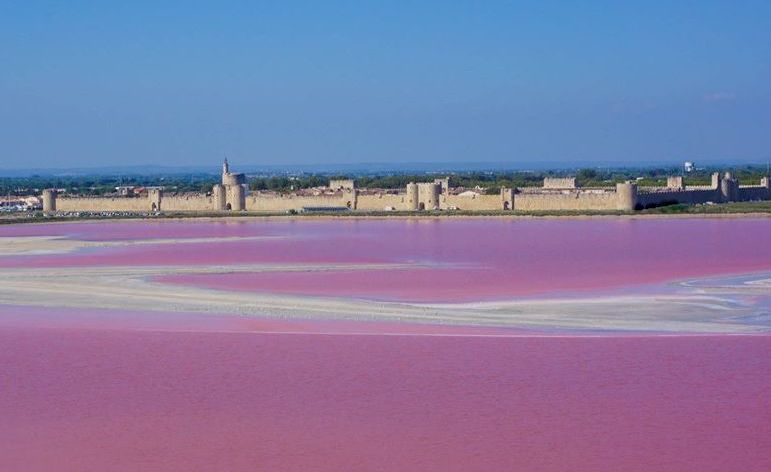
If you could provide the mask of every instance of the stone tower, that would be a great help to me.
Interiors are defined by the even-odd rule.
[[[246,183],[245,174],[241,173],[234,173],[230,172],[228,160],[225,158],[222,168],[222,180],[221,185],[215,185],[212,189],[216,210],[222,210],[245,211],[245,197],[246,193],[245,184]]]
[[[667,188],[674,190],[685,190],[684,180],[682,176],[669,176],[667,179]]]
[[[627,182],[616,184],[617,206],[617,210],[627,211],[631,211],[635,210],[637,203],[637,183]]]
[[[440,206],[440,197],[442,186],[440,183],[435,183],[418,183],[418,195],[419,199],[418,210],[439,210]]]
[[[445,177],[443,178],[438,178],[434,180],[434,184],[439,184],[441,187],[441,194],[443,195],[447,195],[449,191],[449,177]]]
[[[731,176],[733,175],[729,172],[726,172],[720,182],[720,197],[722,202],[728,202],[735,201],[737,197],[738,189],[738,181]]]
[[[150,203],[150,211],[161,211],[162,197],[162,190],[158,188],[153,188],[148,191],[148,196]]]
[[[225,188],[220,184],[215,184],[212,189],[212,195],[214,203],[214,209],[218,211],[226,210],[226,199]]]
[[[410,210],[415,211],[419,209],[419,199],[418,188],[417,183],[411,182],[406,185],[406,197],[407,209]]]
[[[245,211],[245,189],[243,185],[233,185],[228,187],[226,192],[227,198],[226,209],[229,205],[229,209],[233,211]]]
[[[57,194],[56,190],[52,189],[44,189],[42,195],[42,200],[43,212],[47,213],[51,213],[56,211],[56,202]]]

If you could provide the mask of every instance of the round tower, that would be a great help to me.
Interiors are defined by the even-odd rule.
[[[635,210],[637,203],[637,187],[636,183],[628,182],[618,183],[616,185],[617,202],[616,204],[618,210],[627,211],[631,211]]]
[[[243,185],[228,186],[228,201],[226,204],[226,209],[228,204],[232,211],[245,211],[245,189]]]
[[[406,187],[406,201],[408,210],[417,211],[419,208],[419,197],[418,186],[413,182],[409,182]]]
[[[429,185],[429,194],[430,198],[427,202],[427,209],[439,210],[441,206],[440,201],[440,197],[442,193],[442,183],[433,183]]]
[[[441,184],[435,183],[418,183],[419,209],[432,210],[439,210],[440,204]]]
[[[243,173],[228,173],[222,175],[222,185],[226,187],[231,186],[240,185],[245,183],[245,177]]]
[[[212,188],[212,193],[214,208],[215,210],[220,211],[226,210],[226,199],[225,190],[223,186],[219,184],[215,184]]]
[[[45,189],[42,193],[42,201],[43,211],[46,213],[51,213],[56,211],[56,204],[57,194],[56,190],[52,189]]]
[[[731,172],[726,172],[723,178],[720,183],[720,195],[722,202],[728,202],[735,201],[737,197],[738,185],[738,181],[732,177]]]

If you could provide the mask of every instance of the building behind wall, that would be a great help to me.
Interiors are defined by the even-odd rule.
[[[569,178],[544,178],[543,184],[543,188],[548,189],[574,189],[578,186],[576,184],[576,180],[573,176]]]
[[[334,179],[329,181],[329,189],[335,191],[353,191],[356,187],[354,179]]]

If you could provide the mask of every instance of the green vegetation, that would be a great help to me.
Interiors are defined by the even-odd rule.
[[[655,168],[594,168],[542,171],[505,171],[398,174],[358,174],[354,175],[304,174],[248,175],[247,182],[252,191],[265,190],[280,192],[288,192],[301,189],[326,186],[331,178],[354,178],[360,188],[402,189],[410,182],[429,182],[439,177],[449,176],[451,187],[482,188],[488,194],[497,194],[502,187],[540,187],[545,177],[561,177],[576,176],[577,184],[583,187],[612,187],[617,183],[629,180],[637,180],[640,186],[664,186],[668,176],[682,175],[682,169],[674,167]],[[43,188],[57,188],[76,195],[102,195],[114,192],[117,186],[163,186],[167,191],[186,192],[210,191],[212,186],[220,181],[219,174],[194,174],[152,175],[58,176],[0,177],[0,195],[23,195],[38,194]],[[766,173],[766,166],[741,166],[729,169],[744,184],[757,183]],[[685,175],[686,185],[710,185],[712,172],[723,172],[723,168],[705,168]]]
[[[248,183],[250,190],[262,191],[267,190],[281,192],[287,192],[300,189],[327,186],[331,177],[315,174],[312,175],[295,177],[291,176],[278,176],[252,177],[248,178]]]
[[[150,186],[162,186],[173,191],[186,192],[210,191],[212,186],[219,181],[219,177],[208,174],[194,174],[190,175],[163,175],[145,176],[141,175],[99,176],[45,176],[35,175],[27,177],[0,177],[0,195],[15,195],[19,196],[37,194],[43,189],[50,188],[64,189],[68,194],[83,195],[102,195],[114,192],[116,187],[123,186],[145,187]]]
[[[664,186],[668,177],[674,175],[682,175],[682,169],[673,167],[662,168],[618,169],[598,168],[571,170],[527,171],[456,172],[442,173],[363,175],[332,175],[316,174],[296,176],[279,176],[249,177],[248,182],[251,190],[269,190],[284,192],[307,188],[325,186],[330,179],[339,179],[354,178],[359,188],[402,189],[410,182],[430,182],[439,177],[449,176],[451,187],[483,188],[487,194],[498,194],[501,188],[541,187],[545,177],[564,177],[575,176],[578,185],[584,187],[613,187],[616,183],[640,179],[639,184],[645,186]],[[758,182],[760,178],[766,175],[766,167],[754,166],[744,166],[730,170],[744,183]],[[710,185],[712,172],[722,172],[723,168],[706,168],[688,174],[685,178],[687,185]]]

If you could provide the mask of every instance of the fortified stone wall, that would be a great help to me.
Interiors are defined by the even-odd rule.
[[[610,191],[600,193],[576,191],[567,193],[522,193],[514,195],[514,209],[521,211],[541,211],[578,210],[618,210],[618,200],[616,192]]]
[[[78,212],[76,211],[89,212],[117,211],[126,212],[142,212],[151,211],[151,204],[148,198],[112,197],[58,197],[56,200],[56,211],[67,212]]]
[[[737,193],[737,201],[742,201],[771,200],[771,189],[767,186],[748,186],[744,187],[739,187]]]
[[[682,177],[668,178],[667,187],[639,189],[634,182],[618,183],[614,192],[610,189],[585,189],[565,188],[576,184],[574,179],[544,179],[544,189],[502,189],[499,195],[452,195],[446,190],[447,179],[438,179],[432,183],[408,183],[404,193],[387,193],[361,194],[355,189],[344,190],[333,195],[282,195],[257,193],[248,195],[243,184],[243,174],[229,173],[226,161],[223,165],[223,184],[214,186],[210,195],[201,193],[164,195],[160,188],[151,188],[145,197],[59,197],[54,190],[43,190],[42,200],[44,212],[101,212],[105,211],[131,212],[166,211],[172,212],[219,211],[247,211],[281,212],[309,207],[347,207],[353,210],[378,211],[389,209],[408,211],[457,209],[471,211],[512,210],[529,211],[591,210],[622,210],[626,211],[672,203],[697,204],[737,201],[771,200],[771,190],[768,177],[762,178],[760,185],[742,186],[728,172],[721,177],[714,173],[710,187],[685,187]],[[330,184],[354,187],[352,181],[346,180]]]
[[[344,193],[343,195],[327,196],[323,195],[317,196],[302,196],[290,194],[286,195],[269,195],[253,194],[246,197],[246,211],[264,211],[268,212],[275,211],[282,212],[280,211],[298,210],[304,207],[336,207],[347,206],[350,201],[350,208],[354,208],[355,200],[354,195],[350,193]]]
[[[721,202],[721,197],[719,191],[711,189],[695,189],[693,190],[666,190],[647,192],[640,192],[637,196],[637,206],[643,208],[670,203],[693,204],[703,204],[709,202]]]
[[[201,211],[216,211],[218,210],[214,196],[208,196],[204,194],[185,194],[181,195],[164,195],[161,200],[160,210],[165,211],[176,212]]]
[[[395,210],[404,211],[409,210],[406,194],[370,194],[364,195],[360,194],[357,198],[357,210],[374,211],[382,211],[388,208],[392,208]]]
[[[503,210],[503,202],[500,195],[478,195],[470,196],[446,195],[441,197],[441,208],[446,209],[453,207],[459,210],[480,211]]]

